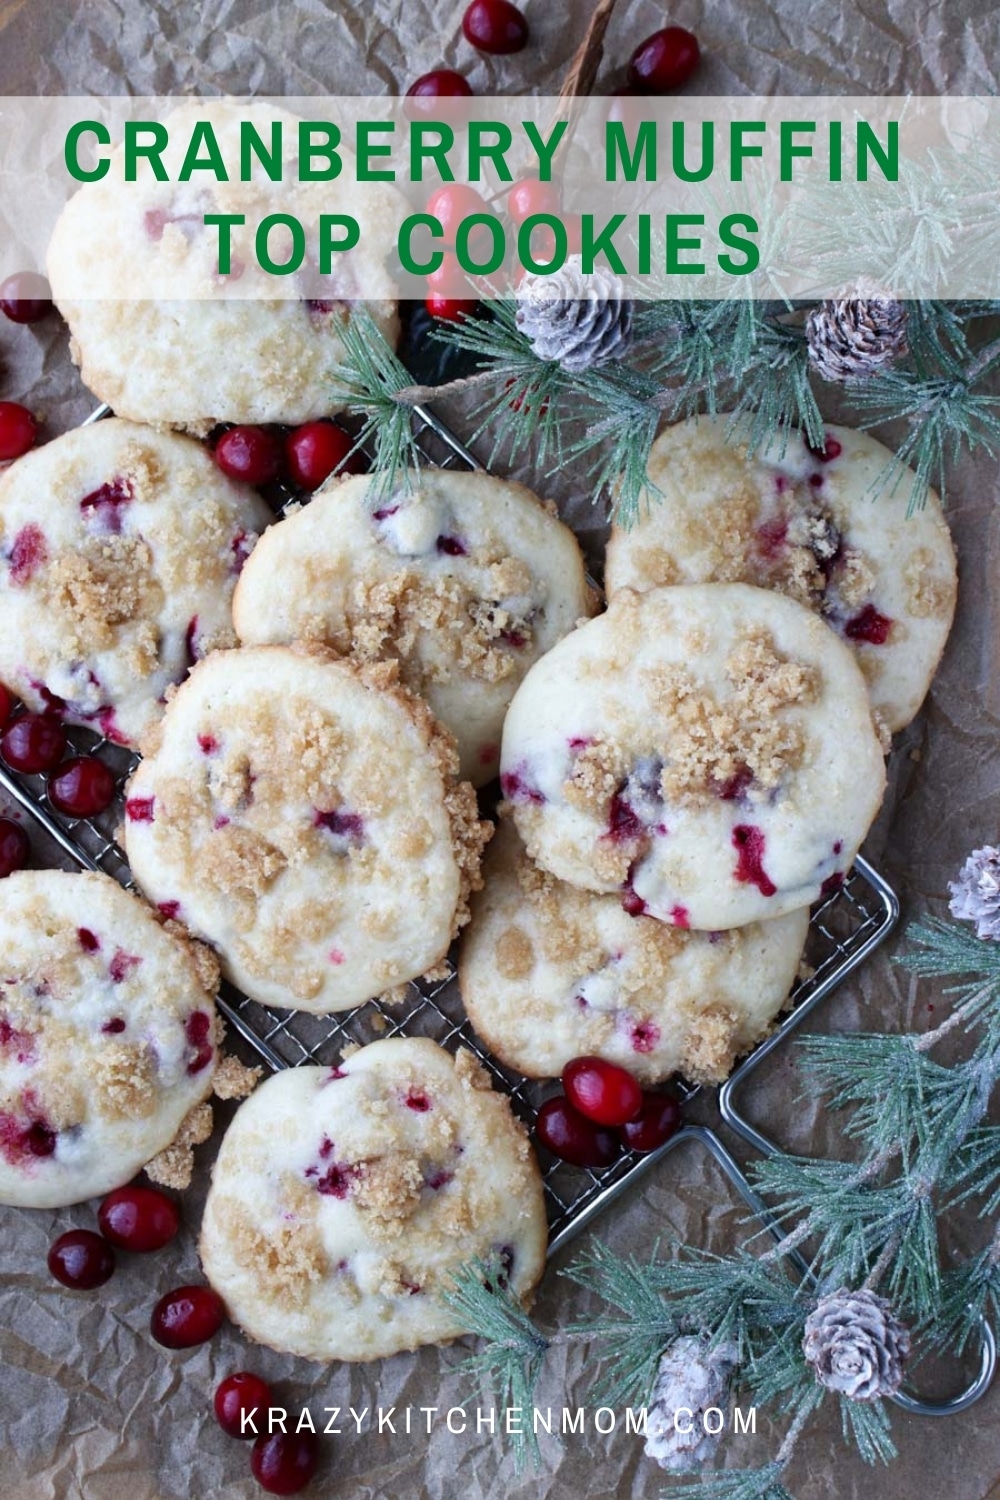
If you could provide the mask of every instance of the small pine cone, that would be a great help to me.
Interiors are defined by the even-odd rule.
[[[674,1340],[663,1353],[647,1409],[645,1453],[665,1469],[677,1471],[693,1469],[709,1460],[717,1449],[722,1434],[707,1433],[702,1420],[707,1409],[727,1407],[732,1378],[736,1368],[737,1352],[735,1345],[728,1343],[712,1347],[703,1337],[683,1335]]]
[[[597,267],[591,275],[583,274],[581,256],[570,256],[562,268],[550,275],[525,274],[517,291],[517,327],[527,337],[535,354],[541,359],[558,362],[567,373],[579,373],[614,359],[622,359],[632,340],[633,303],[624,295],[624,282],[608,268]]]
[[[869,377],[903,356],[907,349],[907,312],[905,304],[891,297],[875,295],[825,301],[810,313],[806,325],[809,359],[812,366],[824,380],[838,382]]]
[[[958,880],[949,884],[951,899],[949,906],[951,914],[957,918],[975,923],[977,936],[982,939],[1000,940],[1000,849],[993,846],[985,846],[971,853],[959,873]]]
[[[857,1401],[871,1401],[894,1394],[902,1384],[903,1368],[910,1352],[910,1335],[908,1329],[894,1317],[889,1302],[868,1290],[853,1291],[843,1288],[819,1299],[816,1307],[806,1320],[802,1347],[806,1359],[813,1367],[817,1383]]]

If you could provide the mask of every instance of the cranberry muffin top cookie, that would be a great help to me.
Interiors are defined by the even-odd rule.
[[[852,650],[867,681],[877,720],[891,733],[904,727],[919,709],[945,646],[955,610],[957,587],[955,552],[937,494],[931,489],[922,507],[911,509],[914,475],[906,467],[879,485],[895,456],[871,436],[842,426],[828,426],[822,452],[812,449],[797,432],[752,456],[725,414],[695,419],[666,428],[653,443],[647,472],[658,490],[630,531],[615,527],[608,547],[606,581],[609,598],[622,586],[639,590],[682,583],[741,582],[781,591],[820,614]]]
[[[499,1060],[529,1077],[556,1077],[575,1056],[597,1055],[627,1068],[644,1083],[657,1083],[679,1072],[692,1082],[719,1083],[727,1077],[737,1057],[764,1036],[788,996],[797,973],[808,928],[808,908],[801,908],[775,919],[721,932],[695,932],[623,910],[620,896],[587,892],[557,879],[529,861],[511,821],[504,818],[483,862],[484,889],[473,898],[471,920],[460,941],[459,976],[463,1004],[477,1033]]]
[[[843,877],[880,805],[886,776],[863,677],[848,649],[819,617],[785,596],[742,584],[662,588],[645,594],[619,589],[606,612],[564,639],[529,672],[511,704],[504,730],[500,781],[531,859],[560,878],[593,891],[619,891],[627,910],[695,929],[727,929],[808,905]]]
[[[341,335],[351,303],[363,298],[379,329],[394,343],[398,330],[396,292],[387,265],[407,205],[392,183],[356,183],[351,153],[341,147],[342,171],[336,181],[299,181],[298,118],[271,105],[213,100],[185,103],[164,119],[170,140],[160,156],[165,180],[157,180],[151,161],[137,161],[135,182],[125,182],[122,146],[112,151],[107,175],[80,188],[67,204],[54,228],[46,261],[54,299],[70,326],[72,354],[85,385],[123,417],[203,433],[219,422],[300,422],[327,414],[331,407],[334,369],[343,358]],[[259,226],[273,214],[296,219],[305,238],[299,267],[279,276],[261,269],[257,256]],[[241,126],[249,123],[270,149],[274,127],[282,129],[281,178],[274,181],[254,162],[251,180],[241,181]],[[217,182],[214,172],[193,170],[181,181],[185,156],[196,126],[209,125],[230,180]],[[357,246],[332,253],[324,271],[320,216],[347,210],[361,228]],[[287,227],[277,224],[268,238],[268,254],[279,265],[299,259]],[[231,228],[230,270],[220,273],[220,228],[205,223],[205,215],[239,216]]]
[[[104,875],[47,870],[17,873],[0,882],[0,945],[4,954],[0,988],[0,1202],[50,1208],[76,1203],[123,1185],[173,1141],[185,1118],[211,1091],[221,1027],[213,1004],[220,974],[211,953],[159,921],[145,904]]]
[[[93,728],[118,743],[133,746],[162,713],[166,689],[183,678],[193,661],[214,648],[236,644],[231,622],[231,598],[242,563],[272,515],[255,491],[224,476],[200,442],[109,418],[72,431],[23,456],[0,475],[0,680],[29,706]]]
[[[502,721],[513,692],[530,666],[595,608],[576,537],[523,486],[478,473],[456,473],[427,468],[406,477],[393,494],[372,503],[368,476],[332,482],[305,507],[275,525],[254,549],[234,600],[234,622],[240,640],[248,644],[317,641],[357,660],[396,660],[403,683],[422,696],[459,743],[462,776],[478,787],[497,777]]]
[[[467,1051],[453,1057],[428,1039],[389,1039],[361,1048],[335,1068],[299,1067],[271,1076],[240,1109],[222,1141],[203,1218],[200,1249],[204,1270],[234,1319],[250,1336],[273,1347],[319,1361],[372,1359],[455,1337],[464,1332],[460,1319],[439,1300],[459,1268],[476,1258],[489,1263],[517,1296],[526,1303],[544,1267],[547,1231],[540,1174],[523,1127]]]
[[[323,650],[273,646],[218,652],[198,664],[172,700],[127,788],[124,839],[133,873],[150,900],[217,948],[224,973],[247,994],[261,1002],[324,1013],[350,1008],[437,965],[467,915],[467,895],[478,884],[480,855],[493,826],[479,822],[473,788],[457,779],[455,743],[434,721],[425,705],[395,684],[392,663],[359,669]]]

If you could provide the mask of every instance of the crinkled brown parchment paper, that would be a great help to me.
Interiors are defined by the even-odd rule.
[[[118,1274],[97,1294],[69,1295],[48,1278],[44,1260],[51,1238],[68,1227],[93,1224],[93,1206],[57,1212],[0,1211],[0,1492],[6,1500],[231,1500],[260,1493],[249,1475],[249,1448],[224,1437],[210,1416],[211,1392],[225,1374],[248,1365],[277,1383],[288,1407],[386,1407],[445,1408],[459,1401],[458,1351],[430,1349],[368,1366],[321,1368],[250,1346],[230,1327],[206,1348],[167,1354],[147,1333],[149,1309],[166,1288],[199,1276],[194,1239],[215,1143],[201,1148],[181,1239],[155,1257],[123,1257]],[[478,92],[556,91],[590,16],[590,0],[523,0],[534,35],[529,51],[512,58],[475,57],[459,37],[463,0],[286,0],[279,6],[248,0],[0,0],[0,94],[369,93],[403,89],[415,75],[442,64],[461,68]],[[1000,11],[977,0],[892,0],[887,4],[823,0],[677,0],[668,11],[653,0],[618,0],[596,89],[612,92],[634,43],[668,19],[693,28],[701,39],[705,62],[689,88],[702,93],[994,93],[998,86]],[[991,465],[966,462],[953,476],[949,513],[960,551],[962,584],[956,629],[927,706],[894,752],[891,794],[867,851],[901,894],[906,916],[941,907],[947,883],[969,848],[1000,833],[1000,590],[991,586],[1000,563],[998,476]],[[431,1434],[351,1436],[349,1417],[342,1437],[323,1439],[324,1465],[311,1493],[362,1500],[636,1497],[656,1497],[665,1478],[625,1432],[543,1441],[544,1470],[518,1479],[500,1438],[450,1436],[441,1423]],[[964,1415],[941,1423],[897,1413],[892,1426],[902,1455],[889,1469],[872,1471],[845,1452],[833,1412],[805,1441],[788,1483],[799,1500],[908,1500],[913,1494],[982,1500],[1000,1475],[1000,1391]],[[601,1221],[598,1232],[612,1246],[642,1254],[669,1234],[721,1249],[744,1233],[732,1193],[698,1147],[685,1145],[658,1166]],[[20,329],[0,326],[0,398],[26,400],[44,414],[48,436],[76,423],[94,404],[71,372],[60,326]],[[883,953],[833,999],[817,1025],[874,1029],[925,1026],[941,998],[892,970]],[[806,1103],[792,1103],[795,1059],[786,1051],[762,1070],[749,1098],[753,1116],[784,1144],[815,1152],[841,1150],[835,1124]],[[578,1405],[586,1399],[585,1352],[554,1350],[539,1394],[540,1405]],[[599,541],[594,514],[569,475],[538,475],[524,462],[517,471]],[[588,1300],[552,1268],[537,1311],[553,1324],[584,1316]],[[730,1438],[726,1462],[743,1466],[774,1452],[777,1442],[762,1421],[758,1440]],[[710,1096],[697,1106],[705,1120],[715,1118]],[[956,1226],[956,1244],[977,1230]]]

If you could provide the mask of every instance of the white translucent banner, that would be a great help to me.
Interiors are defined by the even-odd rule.
[[[902,298],[992,298],[1000,295],[1000,100],[959,98],[598,98],[581,101],[510,97],[420,100],[376,98],[232,100],[13,98],[0,101],[0,278],[19,271],[47,272],[60,303],[92,299],[288,298],[332,302],[426,296],[428,288],[488,298],[507,294],[526,269],[544,277],[577,253],[585,271],[605,265],[626,279],[631,296],[650,298],[777,297],[814,300],[865,285]]]

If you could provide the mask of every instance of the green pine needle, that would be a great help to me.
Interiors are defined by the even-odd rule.
[[[692,1480],[673,1483],[659,1493],[662,1500],[794,1500],[780,1480],[783,1466],[775,1462],[756,1469],[729,1469],[706,1475]]]
[[[340,334],[346,357],[333,373],[331,395],[333,402],[364,421],[351,453],[366,447],[374,452],[373,477],[367,494],[373,506],[388,495],[399,482],[408,483],[410,471],[420,471],[421,457],[413,432],[411,406],[398,399],[398,393],[413,385],[412,377],[395,354],[363,304],[355,304]]]
[[[661,1354],[680,1331],[676,1314],[664,1300],[650,1274],[650,1266],[630,1257],[617,1257],[597,1241],[588,1254],[579,1257],[561,1274],[595,1292],[622,1313],[622,1317],[604,1317],[568,1327],[567,1333],[592,1337],[600,1343],[606,1367],[591,1393],[596,1404],[614,1406],[619,1404],[644,1405],[652,1388]]]
[[[450,1290],[441,1293],[441,1300],[456,1316],[467,1331],[485,1342],[486,1347],[468,1356],[462,1367],[472,1374],[479,1374],[496,1393],[499,1409],[518,1408],[529,1414],[549,1344],[501,1279],[498,1263],[475,1260],[455,1273]],[[512,1433],[516,1469],[520,1472],[529,1457],[537,1466],[540,1455],[533,1422]]]

